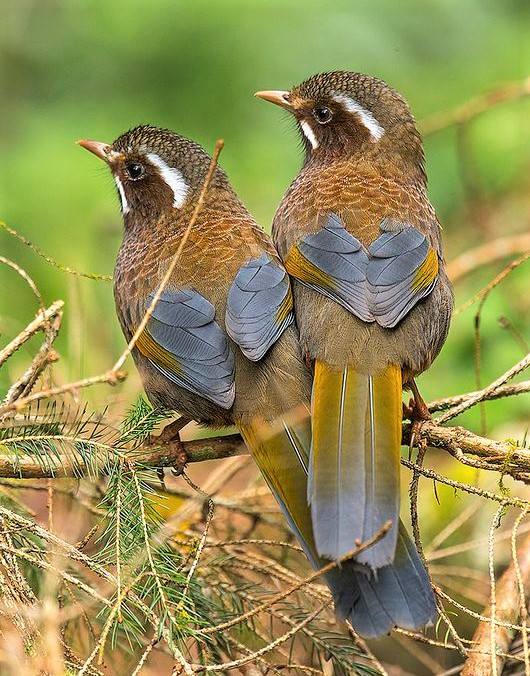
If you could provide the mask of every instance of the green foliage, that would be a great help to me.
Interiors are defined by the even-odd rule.
[[[86,473],[93,477],[98,476],[97,465],[114,455],[113,431],[102,422],[103,415],[87,414],[85,409],[75,409],[63,403],[57,405],[56,401],[48,401],[43,405],[41,404],[25,409],[22,420],[13,422],[9,419],[0,428],[0,449],[11,458],[15,471],[19,468],[18,460],[20,456],[28,455],[39,463],[44,470],[60,474],[61,463],[66,459],[79,471],[79,476]]]
[[[198,538],[175,539],[180,524],[165,520],[163,487],[156,470],[139,461],[138,451],[165,416],[156,410],[141,396],[124,418],[117,432],[104,415],[88,415],[85,409],[73,410],[64,405],[51,404],[30,410],[23,418],[0,427],[1,446],[13,455],[14,461],[22,455],[38,459],[43,467],[49,467],[50,458],[66,458],[81,468],[93,463],[94,477],[96,464],[104,470],[106,477],[101,487],[103,496],[95,508],[98,514],[99,528],[92,555],[82,560],[78,549],[70,550],[70,560],[64,568],[66,579],[86,593],[91,585],[88,570],[78,568],[73,562],[80,559],[93,571],[112,583],[104,604],[99,603],[93,617],[99,626],[96,648],[98,656],[117,648],[124,654],[137,655],[152,638],[166,643],[172,651],[186,651],[191,639],[196,645],[196,660],[202,663],[222,662],[263,647],[277,638],[277,626],[265,619],[277,617],[289,628],[307,622],[307,626],[289,640],[290,662],[296,664],[295,652],[302,646],[304,658],[308,655],[318,663],[323,655],[333,663],[337,674],[375,674],[359,647],[346,634],[333,630],[320,618],[308,622],[314,606],[311,596],[301,592],[266,611],[235,622],[230,631],[212,631],[217,625],[232,621],[263,603],[271,594],[270,575],[251,562],[241,571],[234,564],[233,555],[202,555],[201,565],[195,569],[192,563],[198,554]],[[0,488],[0,505],[9,510],[3,518],[9,522],[11,513],[24,516],[26,526],[10,530],[11,545],[19,553],[21,569],[37,596],[46,592],[46,570],[38,563],[48,561],[53,535],[40,527],[32,525],[32,518],[16,490],[4,483]],[[83,602],[80,590],[74,597],[70,586],[67,593],[61,593],[62,603]],[[96,652],[91,661],[95,666]]]

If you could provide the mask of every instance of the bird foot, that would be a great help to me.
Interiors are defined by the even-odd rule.
[[[172,473],[176,476],[180,476],[184,471],[188,460],[184,445],[180,438],[180,436],[177,431],[176,437],[168,444],[171,456],[175,458],[175,461],[172,467]]]
[[[158,446],[163,445],[167,447],[167,454],[176,460],[172,468],[173,473],[178,476],[182,474],[187,463],[187,457],[183,443],[180,437],[180,430],[191,421],[187,418],[182,417],[168,425],[163,429],[160,435],[156,436],[151,435],[148,442],[149,445]]]
[[[404,418],[409,419],[411,423],[409,451],[415,446],[420,434],[423,424],[428,421],[433,420],[427,405],[421,396],[413,378],[410,384],[413,395],[409,402],[408,406],[403,405],[403,412]]]

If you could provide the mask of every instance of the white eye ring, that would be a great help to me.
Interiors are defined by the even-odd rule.
[[[143,176],[145,172],[145,168],[141,163],[137,162],[131,162],[125,165],[125,171],[129,179],[134,180],[139,180]]]
[[[323,125],[329,123],[333,116],[333,114],[330,108],[326,106],[316,106],[312,112],[313,116],[318,123]]]

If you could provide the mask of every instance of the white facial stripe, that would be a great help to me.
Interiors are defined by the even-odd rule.
[[[362,107],[357,101],[343,94],[337,94],[332,98],[337,102],[343,105],[347,111],[357,114],[363,124],[368,130],[374,141],[378,141],[382,137],[385,132],[384,128],[378,122],[371,112]]]
[[[189,188],[182,175],[177,169],[169,167],[156,153],[149,153],[147,156],[150,162],[159,169],[161,177],[172,191],[174,197],[173,206],[176,208],[181,208],[185,201]]]
[[[125,214],[129,212],[129,207],[124,190],[121,180],[116,176],[114,176],[115,182],[120,196],[122,208],[122,213]]]
[[[313,130],[310,124],[306,120],[300,121],[300,125],[305,135],[311,144],[312,148],[316,149],[319,145]]]

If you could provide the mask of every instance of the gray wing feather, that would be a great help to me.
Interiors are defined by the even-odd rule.
[[[367,286],[366,288],[368,304],[378,324],[386,328],[393,328],[403,319],[413,306],[432,291],[436,282],[436,278],[427,286],[415,289],[414,280],[419,268],[424,263],[431,247],[426,237],[413,227],[406,227],[396,232],[383,232],[368,249],[369,259],[366,277]]]
[[[367,249],[352,235],[347,231],[337,215],[330,214],[324,227],[316,233],[304,237],[297,245],[302,256],[325,275],[328,285],[311,281],[299,280],[304,284],[339,303],[354,315],[366,322],[377,322],[381,327],[394,328],[419,301],[430,293],[436,284],[436,277],[429,285],[415,285],[416,275],[420,267],[425,261],[431,248],[427,239],[421,232],[413,227],[384,219],[381,224],[382,233]],[[385,230],[391,224],[399,229]]]
[[[365,281],[368,262],[368,256],[361,243],[347,231],[338,217],[334,214],[330,214],[323,229],[314,234],[306,236],[298,245],[299,250],[305,258],[328,276],[335,287],[331,289],[303,282],[338,302],[355,315],[364,321],[373,322],[373,317],[368,307],[365,289]]]
[[[240,268],[229,291],[225,321],[227,333],[239,346],[246,357],[254,362],[260,360],[277,340],[285,329],[294,320],[291,310],[283,316],[281,310],[290,292],[288,274],[267,253],[250,261]]]
[[[227,409],[231,408],[235,396],[234,373],[234,357],[226,335],[215,320],[215,308],[209,301],[196,291],[185,289],[177,291],[165,290],[154,309],[148,328],[150,336],[178,362],[179,370],[173,370],[151,359],[151,363],[171,381]],[[152,300],[152,294],[146,302],[146,309]]]

